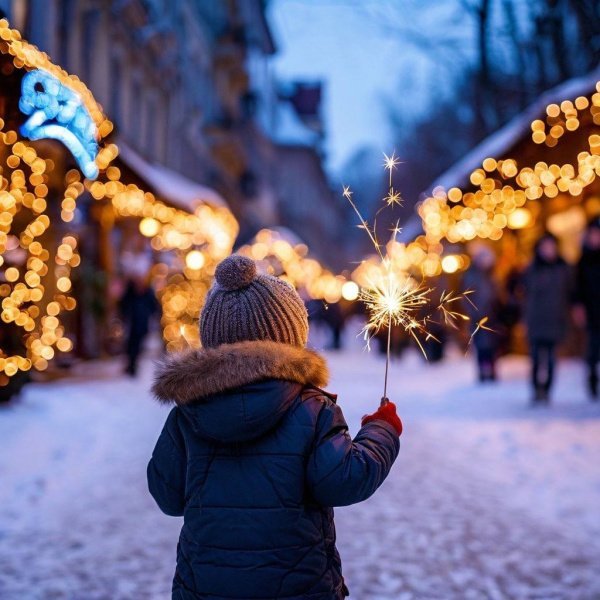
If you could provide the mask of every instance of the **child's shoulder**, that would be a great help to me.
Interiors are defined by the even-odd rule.
[[[299,424],[312,432],[317,428],[319,422],[328,415],[335,413],[339,410],[336,406],[337,395],[312,385],[308,385],[302,389],[296,401],[288,413],[288,423]]]
[[[315,386],[310,385],[305,387],[300,394],[297,402],[293,411],[298,416],[303,414],[314,426],[319,418],[326,412],[336,411],[336,407],[337,395]]]
[[[327,403],[331,403],[335,404],[337,401],[337,394],[332,393],[322,389],[316,386],[306,386],[302,391],[300,398],[302,402],[313,400],[327,404]]]

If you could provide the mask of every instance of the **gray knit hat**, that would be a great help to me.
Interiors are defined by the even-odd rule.
[[[216,268],[215,283],[209,291],[200,318],[200,331],[202,346],[210,348],[224,344],[254,340],[267,340],[302,347],[306,345],[308,334],[308,320],[306,308],[302,300],[293,287],[282,280],[272,276],[257,274],[255,262],[249,258],[239,255],[232,255],[221,262]]]

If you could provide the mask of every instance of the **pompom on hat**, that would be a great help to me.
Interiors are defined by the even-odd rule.
[[[202,345],[208,348],[244,341],[256,341],[267,340],[299,347],[305,347],[308,336],[308,319],[306,307],[294,288],[286,282],[273,276],[258,274],[255,262],[249,258],[239,255],[232,255],[222,261],[216,268],[214,284],[209,291],[200,316],[200,333]]]

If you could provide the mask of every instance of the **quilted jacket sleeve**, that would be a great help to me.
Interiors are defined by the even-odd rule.
[[[320,505],[330,507],[350,505],[364,500],[373,494],[386,478],[399,452],[399,437],[394,428],[384,421],[374,421],[363,426],[352,441],[348,432],[348,428],[341,409],[328,399],[317,418],[315,443],[307,464],[307,481],[312,496]]]
[[[148,488],[161,510],[166,514],[172,516],[183,516],[185,503],[186,462],[185,444],[178,423],[178,409],[174,408],[170,412],[157,442],[147,469]]]

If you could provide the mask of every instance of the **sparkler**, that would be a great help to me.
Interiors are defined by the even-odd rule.
[[[379,332],[383,327],[387,327],[387,344],[383,399],[387,399],[387,385],[390,355],[391,336],[392,326],[397,325],[402,326],[416,341],[422,349],[422,346],[417,336],[417,332],[424,331],[424,325],[418,318],[418,313],[428,302],[429,289],[408,277],[404,281],[400,281],[391,269],[389,260],[385,258],[383,262],[385,273],[379,283],[369,282],[369,287],[360,291],[359,297],[365,304],[370,315],[370,319],[363,329],[363,334],[368,346],[371,337]]]
[[[381,262],[382,272],[377,280],[369,279],[366,287],[361,290],[359,298],[365,305],[369,314],[369,319],[362,332],[368,348],[372,337],[387,326],[387,345],[383,395],[382,404],[387,402],[387,386],[390,358],[391,332],[393,326],[400,326],[413,338],[425,357],[427,357],[422,341],[434,340],[439,341],[428,329],[429,324],[437,322],[432,314],[438,313],[443,323],[457,330],[459,321],[470,321],[470,317],[460,312],[457,305],[463,300],[473,304],[469,297],[474,291],[469,290],[461,294],[443,291],[438,304],[430,314],[422,316],[424,308],[430,304],[430,295],[433,289],[417,281],[409,273],[398,273],[394,271],[391,259],[382,252],[382,246],[378,240],[376,230],[377,217],[383,208],[402,203],[400,193],[394,190],[392,184],[392,172],[400,162],[393,151],[391,157],[384,153],[384,167],[388,172],[388,193],[383,199],[384,205],[376,214],[375,223],[372,229],[362,215],[352,197],[352,190],[347,186],[343,186],[343,195],[348,201],[360,221],[359,227],[365,230]],[[487,316],[478,322],[468,344],[480,329],[486,329]],[[391,229],[393,242],[400,230],[399,222]]]

